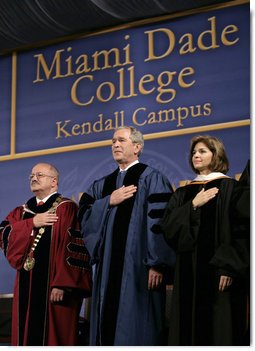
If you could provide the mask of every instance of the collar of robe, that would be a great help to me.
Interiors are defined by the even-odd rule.
[[[229,178],[229,177],[224,174],[220,172],[211,172],[210,174],[206,175],[197,175],[195,179],[192,181],[207,181],[215,179],[224,177]]]

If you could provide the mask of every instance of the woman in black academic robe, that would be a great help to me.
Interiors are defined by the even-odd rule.
[[[237,249],[246,244],[242,239],[232,235],[230,215],[231,205],[231,195],[236,184],[235,180],[225,175],[228,170],[228,161],[222,141],[210,136],[197,136],[192,139],[189,158],[191,166],[197,176],[194,180],[185,186],[177,189],[170,200],[162,221],[162,227],[167,242],[177,253],[170,320],[169,337],[169,345],[194,346],[215,346],[240,345],[245,329],[245,291],[243,279],[247,260],[238,253],[247,251]]]

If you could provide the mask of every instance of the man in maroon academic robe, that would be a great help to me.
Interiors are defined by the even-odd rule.
[[[77,205],[72,201],[57,194],[59,174],[55,167],[46,163],[40,163],[35,165],[30,176],[30,187],[35,196],[25,204],[14,209],[0,225],[0,246],[3,250],[6,257],[12,267],[17,270],[14,292],[12,324],[12,345],[61,346],[68,346],[77,345],[78,327],[78,321],[82,298],[90,295],[91,277],[88,262],[89,258],[80,235],[77,219]]]

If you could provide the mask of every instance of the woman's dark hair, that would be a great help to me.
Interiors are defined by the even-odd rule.
[[[229,162],[226,154],[224,145],[218,138],[207,135],[200,135],[193,137],[191,140],[190,152],[189,157],[189,162],[192,169],[195,173],[199,173],[199,171],[195,169],[192,162],[193,152],[195,147],[197,143],[201,142],[205,144],[212,153],[213,154],[211,164],[209,165],[209,169],[213,172],[221,172],[225,174],[228,172],[229,168]]]

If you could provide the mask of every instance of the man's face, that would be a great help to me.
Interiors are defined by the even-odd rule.
[[[122,165],[124,169],[126,167],[133,162],[138,159],[138,154],[141,149],[141,145],[136,143],[133,143],[130,138],[130,133],[132,132],[128,129],[120,129],[115,132],[112,139],[112,152],[114,160],[120,165]]]
[[[42,195],[44,198],[52,192],[56,190],[57,181],[56,177],[50,169],[50,167],[44,164],[37,164],[32,170],[30,177],[30,187],[32,192],[36,194],[40,194],[42,199]]]

